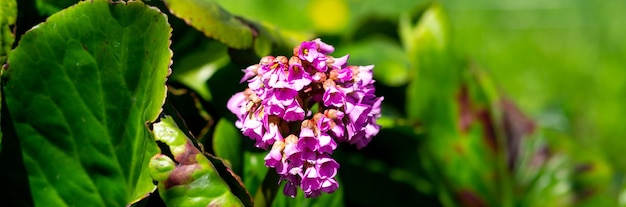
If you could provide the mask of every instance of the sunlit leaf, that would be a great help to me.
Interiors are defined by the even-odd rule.
[[[231,47],[241,49],[249,48],[253,45],[254,31],[240,19],[231,14],[227,11],[223,9],[217,4],[210,0],[190,0],[186,1],[170,0],[166,0],[166,4],[172,13],[180,18],[185,20],[188,24],[202,32],[208,37],[212,37]]]
[[[271,2],[248,0],[237,1],[219,0],[214,0],[217,2],[227,10],[236,15],[262,22],[267,22],[282,29],[290,31],[304,31],[311,30],[311,21],[308,14],[307,5],[307,1],[298,1],[278,0]]]
[[[153,124],[153,130],[154,136],[157,141],[165,143],[172,155],[174,160],[166,155],[162,154],[155,155],[150,162],[150,171],[152,176],[158,183],[159,194],[168,206],[244,206],[244,203],[235,195],[231,191],[228,185],[220,176],[215,167],[192,142],[178,127],[171,117],[165,117],[160,120],[160,122]]]
[[[49,17],[46,22],[35,27],[25,34],[9,58],[9,69],[4,73],[5,84],[3,88],[8,109],[21,145],[34,201],[36,206],[124,206],[145,196],[155,188],[147,171],[148,159],[156,152],[157,146],[151,138],[145,124],[156,119],[165,98],[165,81],[168,74],[171,55],[169,48],[170,28],[164,15],[157,10],[149,7],[140,2],[133,2],[112,4],[102,0],[84,1]]]

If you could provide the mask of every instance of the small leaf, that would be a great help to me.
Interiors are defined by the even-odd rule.
[[[214,38],[233,48],[241,49],[250,48],[253,42],[253,30],[239,19],[220,7],[218,4],[210,0],[189,0],[185,1],[173,0],[166,0],[166,6],[170,9],[171,13],[184,20],[193,27],[203,32],[206,36]]]
[[[242,163],[243,159],[242,157],[243,153],[242,151],[241,142],[243,138],[240,131],[235,127],[233,123],[222,117],[217,123],[215,127],[214,135],[213,140],[213,148],[215,155],[220,157],[226,160],[230,164],[234,171],[240,174],[243,168]]]
[[[194,145],[190,139],[181,131],[171,117],[165,117],[160,120],[160,122],[153,124],[153,133],[156,140],[165,143],[169,148],[173,156],[174,160],[162,154],[158,154],[153,157],[150,163],[150,171],[153,179],[159,182],[158,187],[160,195],[164,202],[169,206],[244,206],[241,200],[232,193],[227,183],[222,179],[213,165]]]
[[[254,50],[256,55],[260,57],[266,56],[269,55],[272,49],[272,43],[271,39],[266,32],[261,32],[258,37],[259,38],[255,39],[254,46]]]
[[[157,151],[157,146],[150,136],[145,124],[156,119],[165,98],[165,83],[172,54],[169,47],[170,28],[164,15],[157,10],[137,1],[111,4],[104,0],[82,1],[74,6],[50,16],[45,23],[40,24],[25,34],[9,58],[9,69],[4,73],[6,106],[13,122],[22,150],[35,205],[40,206],[124,206],[140,199],[156,188],[149,177],[147,166],[150,158]]]
[[[35,3],[36,7],[39,12],[40,15],[48,16],[53,14],[61,10],[79,2],[79,0],[36,0]]]

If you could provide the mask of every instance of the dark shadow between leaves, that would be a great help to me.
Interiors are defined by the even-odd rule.
[[[0,152],[0,166],[2,166],[2,170],[0,170],[0,200],[1,206],[34,206],[31,193],[26,170],[23,160],[20,144],[9,112],[6,105],[4,94],[2,96],[1,118],[2,142],[2,148]]]

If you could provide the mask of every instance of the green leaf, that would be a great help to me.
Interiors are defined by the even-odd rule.
[[[309,17],[307,9],[308,5],[306,1],[275,0],[272,2],[249,0],[234,1],[222,0],[214,0],[227,10],[236,15],[249,19],[257,20],[261,22],[268,22],[275,26],[285,30],[296,31],[306,31],[312,29],[312,22]],[[275,14],[280,13],[280,16]]]
[[[15,0],[4,0],[0,2],[0,65],[5,63],[7,56],[10,51],[15,38],[13,33],[10,27],[15,24],[17,16],[17,5]]]
[[[256,152],[244,151],[243,156],[244,156],[243,165],[243,177],[244,183],[247,189],[251,189],[253,197],[256,197],[259,192],[260,187],[265,177],[269,170],[269,168],[264,165],[264,158],[267,153],[263,152]],[[257,205],[259,205],[258,202],[257,200]]]
[[[35,2],[37,10],[39,11],[39,14],[44,15],[46,16],[51,15],[61,10],[79,2],[79,0],[36,0]]]
[[[200,43],[196,43],[195,48],[193,51],[179,58],[172,66],[174,72],[172,75],[171,79],[181,82],[198,93],[204,100],[211,101],[212,96],[206,84],[206,83],[214,73],[228,63],[229,59],[226,46],[216,41],[207,41],[205,37]]]
[[[400,35],[403,45],[411,63],[411,70],[409,75],[413,77],[407,89],[406,109],[408,118],[426,120],[437,117],[429,117],[436,115],[434,107],[444,108],[451,103],[447,101],[456,93],[460,81],[458,68],[451,64],[452,60],[450,56],[448,47],[449,37],[449,26],[445,13],[439,4],[433,4],[422,14],[418,23],[413,26],[408,15],[403,15],[400,21]]]
[[[9,58],[10,67],[4,75],[5,81],[4,90],[8,110],[12,118],[21,146],[35,205],[42,206],[124,206],[145,196],[155,188],[149,176],[147,166],[150,158],[158,149],[145,125],[157,118],[165,97],[165,83],[172,54],[168,47],[171,30],[164,15],[159,11],[140,2],[117,3],[111,4],[103,0],[84,2],[50,16],[48,20],[27,32]]]
[[[247,25],[239,19],[220,7],[218,4],[210,0],[190,0],[186,1],[170,0],[166,1],[166,6],[170,9],[171,13],[184,20],[193,27],[203,32],[206,36],[214,38],[233,48],[241,49],[250,48],[253,43],[253,30]]]
[[[158,187],[160,195],[164,202],[169,206],[244,206],[241,200],[232,193],[227,183],[222,179],[213,165],[192,142],[178,127],[171,117],[165,117],[160,120],[160,122],[153,124],[153,132],[156,140],[165,143],[168,147],[175,161],[163,154],[158,154],[153,157],[150,163],[150,171],[153,179],[159,182]]]
[[[354,65],[375,65],[374,76],[377,81],[379,81],[388,86],[400,86],[406,84],[409,80],[409,74],[410,64],[408,59],[401,47],[389,40],[380,38],[371,38],[351,45],[339,48],[335,53],[339,56],[350,54],[349,64]]]
[[[516,203],[525,206],[571,206],[574,202],[570,199],[573,195],[573,190],[571,186],[572,172],[571,159],[561,152],[554,150],[554,147],[547,147],[546,138],[541,134],[526,138],[521,141],[520,154],[520,158],[515,171],[514,177],[517,188],[516,193]]]
[[[243,138],[240,131],[235,127],[233,123],[228,120],[222,117],[217,123],[215,127],[214,135],[213,140],[213,148],[215,155],[224,159],[230,164],[234,171],[240,174],[243,168],[242,164],[243,158],[243,154],[241,144]]]

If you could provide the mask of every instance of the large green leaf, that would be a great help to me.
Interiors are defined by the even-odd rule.
[[[10,51],[14,40],[14,35],[12,31],[10,26],[15,24],[17,15],[17,5],[15,0],[4,0],[0,2],[0,64],[4,64],[6,57]]]
[[[111,4],[103,0],[95,0],[81,3],[49,17],[47,21],[37,26],[25,34],[9,59],[10,68],[4,73],[5,83],[3,88],[9,113],[12,118],[17,136],[20,142],[35,204],[41,206],[124,206],[139,199],[154,190],[147,168],[149,159],[158,149],[145,125],[157,118],[165,97],[165,83],[172,54],[169,49],[170,28],[164,14],[139,2],[117,3]]]
[[[174,160],[164,154],[157,154],[151,160],[150,164],[151,174],[154,179],[159,182],[158,187],[161,197],[168,206],[244,206],[244,204],[237,196],[232,193],[230,188],[227,183],[223,180],[213,164],[207,158],[178,127],[171,117],[165,117],[160,120],[160,122],[153,124],[153,131],[155,139],[166,144],[174,159]]]
[[[165,3],[172,13],[180,18],[185,20],[191,26],[203,32],[206,36],[215,38],[234,48],[242,49],[251,47],[253,42],[253,29],[239,19],[223,9],[217,4],[210,0],[189,0],[185,1],[169,0]]]

